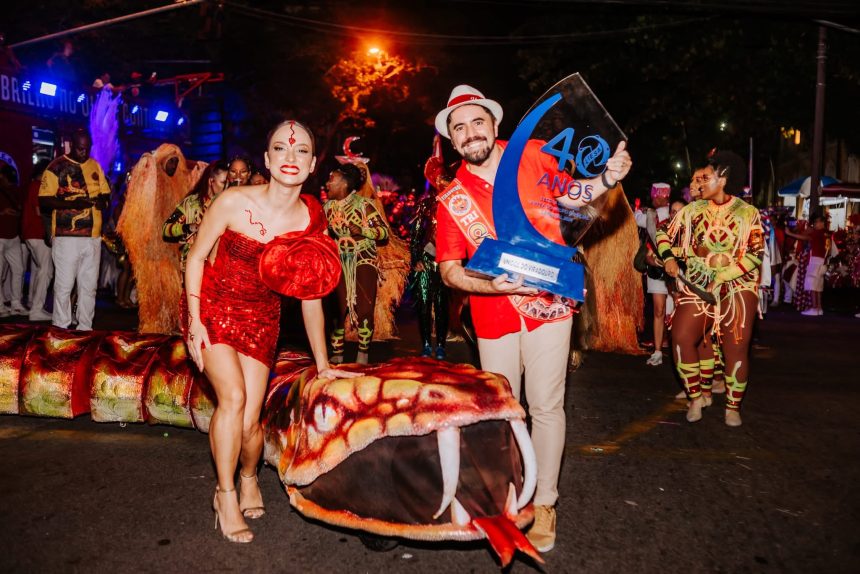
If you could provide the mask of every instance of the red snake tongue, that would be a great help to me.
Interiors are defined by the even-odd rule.
[[[485,534],[491,546],[498,556],[503,568],[510,563],[517,549],[531,557],[539,563],[545,564],[540,554],[511,520],[501,514],[497,516],[476,518],[472,522],[479,530]]]

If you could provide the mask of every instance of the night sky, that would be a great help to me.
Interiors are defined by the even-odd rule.
[[[187,7],[70,36],[76,47],[74,60],[80,81],[86,85],[103,70],[111,71],[115,83],[128,82],[133,71],[162,78],[204,70],[225,72],[225,85],[207,88],[222,96],[232,116],[226,133],[228,151],[243,150],[258,155],[268,124],[281,115],[298,115],[312,125],[331,122],[331,97],[322,77],[338,58],[353,56],[372,44],[425,67],[410,89],[410,104],[377,109],[377,127],[353,134],[343,129],[330,139],[327,154],[334,155],[346,134],[363,136],[358,148],[372,156],[375,167],[401,178],[418,180],[433,136],[432,119],[456,83],[470,83],[501,103],[507,112],[499,134],[505,138],[538,95],[561,78],[580,71],[630,138],[636,167],[630,178],[638,187],[655,180],[684,180],[688,153],[693,164],[714,144],[743,149],[749,137],[756,137],[761,151],[779,163],[791,160],[778,136],[780,126],[791,125],[809,134],[814,110],[815,53],[819,23],[835,23],[847,30],[829,24],[828,136],[845,139],[856,151],[858,127],[855,98],[860,94],[860,16],[856,1],[797,2],[714,0],[694,2],[646,1],[593,2],[577,1],[442,1],[304,2],[228,0],[219,9],[213,4]],[[16,1],[4,7],[8,45],[80,25],[169,4],[157,1],[81,0],[76,11],[61,0]],[[34,71],[57,49],[57,40],[16,48],[18,58]],[[728,117],[730,127],[722,131],[716,126]],[[803,161],[807,148],[791,152]]]

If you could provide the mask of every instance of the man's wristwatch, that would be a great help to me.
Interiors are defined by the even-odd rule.
[[[611,189],[615,187],[616,186],[618,182],[617,181],[614,183],[610,184],[606,177],[606,173],[605,171],[601,173],[601,181],[603,184],[607,189]]]

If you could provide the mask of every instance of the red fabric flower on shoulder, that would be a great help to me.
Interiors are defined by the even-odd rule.
[[[261,255],[259,266],[260,277],[265,285],[276,292],[302,300],[319,299],[332,292],[338,284],[341,274],[341,265],[337,246],[333,239],[323,233],[326,227],[324,214],[320,205],[312,196],[301,195],[302,199],[307,205],[310,215],[310,223],[304,231],[290,233],[279,236],[267,244]]]
[[[260,264],[260,273],[263,283],[271,289],[284,295],[304,300],[321,298],[333,291],[337,285],[341,275],[341,266],[336,243],[328,236],[321,234],[315,234],[292,239],[284,238],[276,238],[268,244],[261,255]]]

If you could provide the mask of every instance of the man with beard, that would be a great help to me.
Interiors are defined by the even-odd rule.
[[[564,396],[573,312],[563,301],[523,285],[523,278],[510,282],[506,273],[492,280],[467,275],[462,261],[473,256],[482,237],[495,236],[492,216],[493,188],[498,167],[507,142],[496,139],[503,112],[501,106],[471,86],[461,85],[454,88],[445,109],[438,113],[435,123],[437,131],[448,139],[463,159],[456,173],[456,178],[438,197],[442,205],[437,214],[437,259],[445,285],[471,293],[470,300],[482,369],[503,374],[510,383],[514,396],[519,399],[523,371],[529,383],[526,392],[538,465],[538,479],[535,500],[535,523],[526,536],[541,553],[551,550],[555,544],[557,487],[565,436]],[[528,218],[545,237],[561,242],[558,217],[552,218],[553,210],[580,208],[610,189],[630,172],[631,160],[623,141],[607,163],[605,172],[598,178],[576,182],[590,193],[572,197],[539,184],[519,191],[527,204],[546,206],[545,215],[531,213]],[[539,151],[544,142],[532,140],[526,145],[520,164],[520,181],[524,173],[538,183],[541,173],[557,174],[559,160]],[[436,181],[435,173],[443,167],[439,158],[431,158],[424,172],[430,181]]]
[[[52,322],[55,327],[67,328],[72,324],[71,291],[77,282],[77,330],[92,330],[101,249],[102,213],[107,207],[111,191],[102,169],[96,161],[90,157],[92,142],[91,136],[85,130],[77,130],[72,136],[70,152],[53,160],[48,166],[43,176],[39,193],[39,206],[44,213],[51,212],[52,259],[54,266],[54,301]]]

